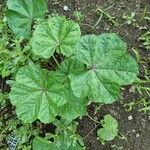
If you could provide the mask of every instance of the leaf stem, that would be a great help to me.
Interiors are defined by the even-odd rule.
[[[89,115],[87,114],[88,117],[93,121],[98,124],[100,124],[100,122],[94,119]]]
[[[58,67],[59,65],[59,64],[55,56],[53,54],[53,58],[57,65]]]

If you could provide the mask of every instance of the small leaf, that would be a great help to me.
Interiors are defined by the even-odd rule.
[[[35,30],[34,35],[31,41],[32,47],[32,49],[35,54],[45,58],[50,58],[53,54],[56,50],[57,52],[58,53],[62,53],[63,55],[70,56],[74,51],[74,47],[76,42],[79,38],[81,34],[79,25],[71,20],[67,20],[64,16],[54,16],[41,23],[37,26]]]
[[[45,0],[8,0],[7,3],[8,10],[7,13],[7,19],[9,27],[11,28],[18,37],[29,38],[31,37],[31,30],[32,24],[34,20],[38,20],[40,18],[44,18],[45,14],[47,11],[47,6]]]
[[[76,97],[83,97],[88,96],[95,102],[100,102],[107,103],[105,104],[111,103],[117,100],[119,95],[119,89],[121,85],[125,85],[130,84],[136,79],[136,76],[138,72],[138,67],[136,61],[128,54],[127,53],[127,47],[126,45],[117,35],[113,34],[103,34],[99,36],[93,35],[87,35],[80,38],[76,45],[75,58],[80,61],[80,62],[85,64],[87,69],[82,72],[78,74],[72,74],[70,77],[71,83],[71,87]]]
[[[97,132],[98,137],[99,137],[102,142],[109,141],[113,140],[118,134],[118,124],[117,120],[112,117],[112,116],[108,114],[109,115],[104,116],[104,120],[102,120],[102,124],[103,128],[100,128]]]
[[[16,112],[18,116],[22,121],[26,123],[30,123],[36,120],[38,118],[41,122],[46,123],[52,122],[57,114],[56,112],[58,107],[65,104],[67,99],[66,94],[63,87],[54,83],[54,79],[51,72],[48,71],[40,68],[40,67],[33,64],[28,65],[30,66],[26,66],[20,69],[16,77],[15,83],[13,85],[11,89],[10,95],[10,99],[12,103],[12,104],[16,106]]]

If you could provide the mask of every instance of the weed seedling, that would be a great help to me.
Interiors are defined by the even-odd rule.
[[[129,25],[136,21],[136,19],[134,19],[134,18],[136,14],[137,13],[133,12],[129,15],[127,15],[123,14],[125,15],[121,18],[125,19],[127,24]]]

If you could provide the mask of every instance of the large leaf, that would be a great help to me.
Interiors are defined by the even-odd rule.
[[[117,120],[112,117],[112,116],[108,114],[109,115],[104,116],[104,120],[102,120],[102,124],[103,128],[100,128],[97,132],[98,137],[99,137],[102,142],[109,141],[113,140],[118,134],[118,124]]]
[[[16,77],[16,80],[11,89],[10,97],[12,104],[16,106],[16,111],[19,118],[24,122],[28,122],[30,123],[38,119],[42,122],[46,123],[51,122],[52,122],[54,118],[57,114],[57,107],[58,107],[65,104],[67,99],[66,96],[66,92],[65,94],[64,89],[61,84],[57,85],[58,84],[54,83],[54,79],[50,72],[32,64],[28,65],[30,66],[26,66],[20,69]]]
[[[136,76],[138,72],[138,68],[137,64],[133,58],[128,54],[127,53],[127,47],[126,45],[117,35],[113,34],[103,34],[99,36],[93,35],[88,35],[84,36],[77,42],[75,54],[76,59],[85,64],[87,68],[87,70],[82,72],[83,73],[72,75],[70,76],[72,83],[71,81],[71,86],[75,95],[78,97],[85,96],[89,96],[91,97],[93,101],[98,102],[111,103],[115,101],[118,97],[119,95],[119,86],[124,85],[132,83],[136,78]]]
[[[18,37],[29,38],[31,35],[31,28],[33,21],[44,17],[46,12],[47,12],[47,6],[45,0],[8,0],[7,3],[8,8],[7,17],[8,24],[10,28],[11,28]]]
[[[77,140],[74,136],[69,133],[65,131],[65,132],[60,134],[55,137],[57,138],[54,138],[54,142],[50,142],[47,140],[43,139],[39,137],[34,138],[33,143],[33,150],[42,150],[40,149],[47,150],[83,150],[83,149],[79,144]]]
[[[34,35],[31,41],[32,47],[32,49],[35,54],[45,58],[50,58],[56,50],[58,53],[62,53],[63,55],[70,56],[74,51],[74,47],[76,42],[79,38],[81,33],[80,34],[80,29],[79,25],[71,20],[67,20],[64,16],[55,16],[53,17],[52,17],[38,25],[35,30]]]
[[[86,110],[87,100],[84,98],[77,98],[73,93],[70,86],[70,82],[69,75],[73,73],[75,74],[75,73],[79,74],[78,73],[84,70],[84,65],[78,61],[71,58],[72,59],[68,59],[61,63],[61,64],[57,70],[54,74],[55,78],[55,82],[56,80],[57,84],[59,84],[64,86],[68,94],[67,99],[68,97],[67,103],[59,108],[58,110],[58,114],[68,121],[73,121],[71,120],[78,118],[76,117],[83,116],[85,114]]]

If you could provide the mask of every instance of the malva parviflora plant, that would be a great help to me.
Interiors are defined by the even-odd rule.
[[[8,24],[11,29],[17,37],[25,39],[31,47],[31,52],[39,58],[47,60],[53,57],[58,66],[50,71],[37,64],[33,61],[23,67],[21,67],[15,77],[15,80],[11,87],[11,91],[9,95],[10,101],[16,108],[16,113],[19,119],[26,123],[32,123],[37,120],[39,120],[43,123],[51,123],[55,122],[56,116],[60,116],[64,120],[71,123],[73,120],[86,114],[86,107],[89,102],[94,102],[99,103],[110,104],[119,99],[120,87],[123,85],[127,85],[134,82],[138,73],[138,66],[135,60],[127,53],[127,45],[115,33],[104,33],[100,35],[90,34],[92,35],[81,35],[80,26],[74,21],[63,16],[55,15],[44,17],[47,12],[46,2],[43,0],[8,0],[7,3],[8,10],[6,15]],[[72,149],[73,150],[82,149],[78,143],[72,142],[72,135],[68,132],[64,132],[58,136],[54,142],[47,141],[39,137],[34,138],[33,149],[37,150],[41,147],[46,149],[61,149],[62,145],[68,150]],[[102,141],[105,141],[106,132],[107,128],[110,130],[109,124],[103,124],[104,129],[99,130],[97,134],[104,134],[100,136]],[[108,141],[114,138],[118,130],[116,129],[118,125],[109,115],[104,120],[104,121],[110,118],[116,125],[114,127],[116,131],[114,136],[106,138]],[[64,58],[60,64],[55,57],[56,53]],[[66,143],[69,143],[67,148]],[[41,146],[35,146],[39,144]]]

